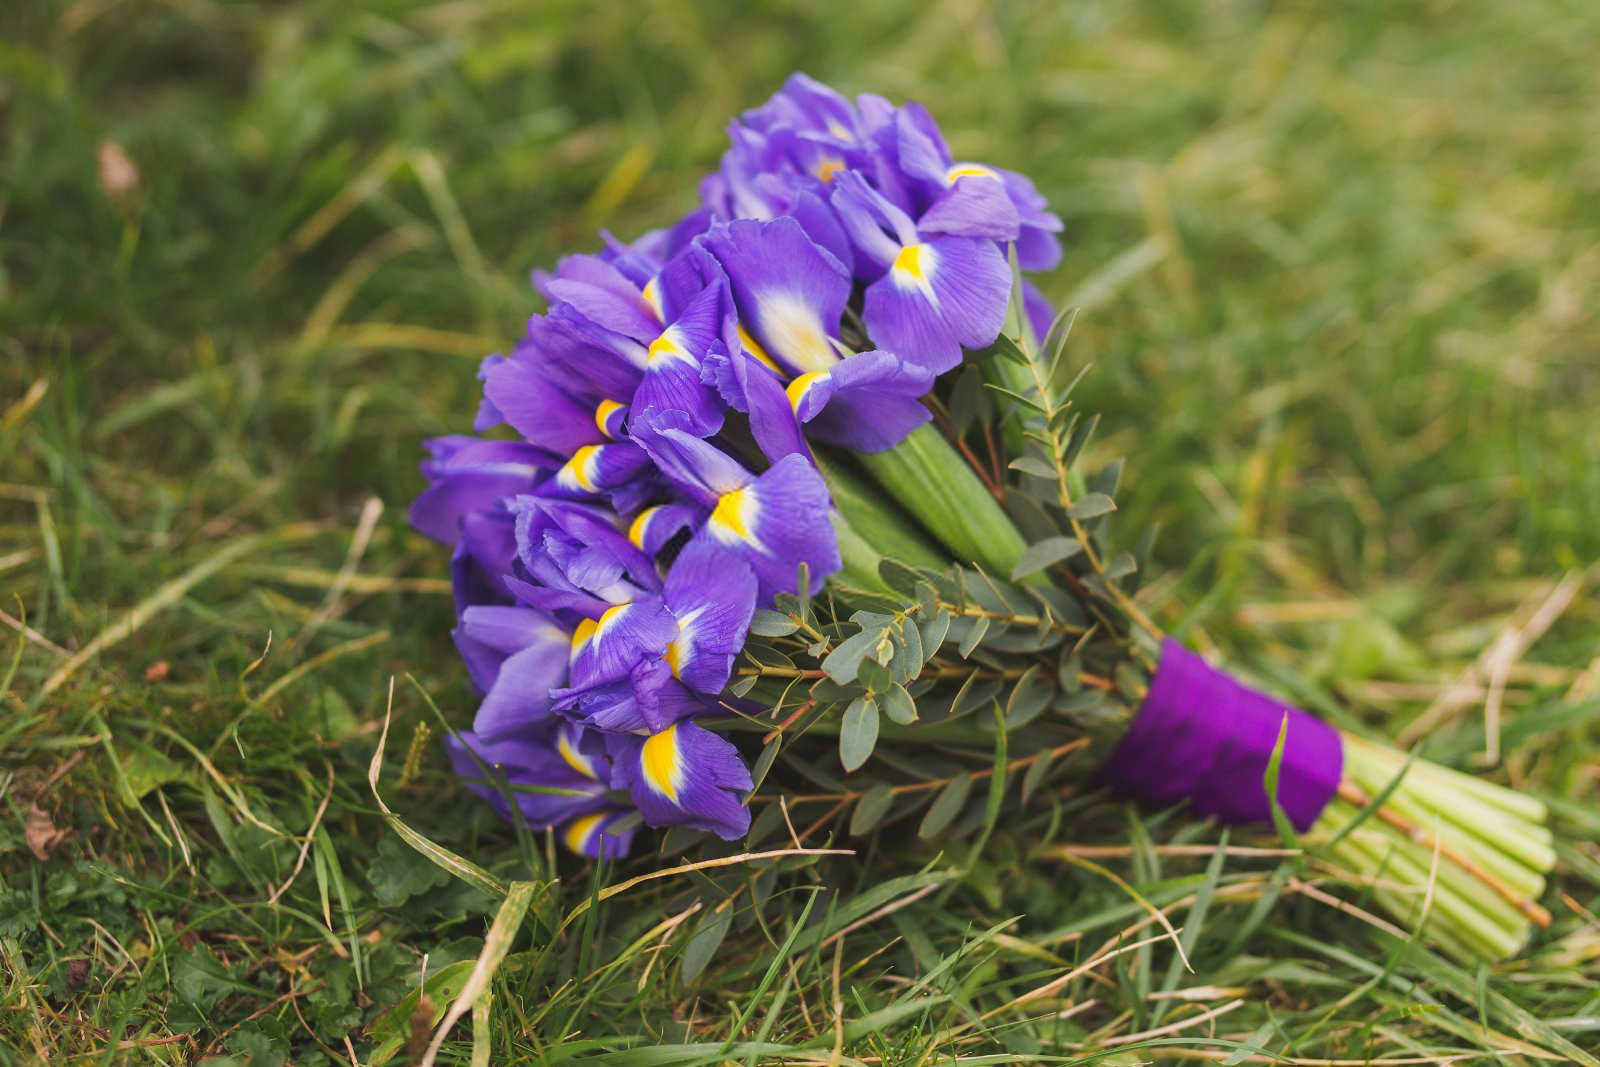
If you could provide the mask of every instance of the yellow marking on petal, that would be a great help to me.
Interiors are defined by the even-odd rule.
[[[831,158],[824,158],[818,162],[814,170],[815,176],[825,184],[831,183],[835,175],[846,168],[842,160]]]
[[[614,624],[631,604],[615,604],[605,610],[596,625],[595,633],[596,637],[603,636],[607,629]]]
[[[721,495],[708,521],[708,526],[713,534],[724,540],[737,540],[759,547],[759,543],[754,536],[753,529],[759,508],[757,501],[746,487]]]
[[[891,268],[894,272],[915,282],[920,282],[924,280],[924,273],[922,259],[925,246],[921,244],[913,244],[903,247],[896,257]]]
[[[938,302],[928,277],[937,268],[938,258],[934,249],[923,243],[915,243],[902,248],[890,268],[890,276],[896,286],[902,289],[916,288],[921,291],[927,300],[936,306]]]
[[[661,506],[657,505],[646,508],[637,515],[630,525],[627,534],[628,540],[637,548],[644,551],[644,542],[651,518],[660,510]]]
[[[677,329],[668,328],[649,345],[647,352],[647,363],[654,363],[662,359],[671,358],[687,361],[691,358],[680,341]]]
[[[563,832],[563,841],[572,852],[582,855],[605,816],[603,812],[579,817],[571,821]]]
[[[786,387],[786,392],[791,408],[797,412],[806,394],[811,387],[829,376],[827,372],[810,372],[796,378]]]
[[[648,280],[642,290],[642,297],[654,313],[658,321],[664,320],[664,312],[660,294],[659,275]]]
[[[558,481],[570,488],[576,487],[588,492],[597,491],[595,482],[597,462],[600,449],[599,445],[586,445],[577,449],[558,475]]]
[[[579,621],[572,635],[570,657],[574,659],[594,634],[597,628],[595,620],[584,618]]]
[[[625,405],[609,399],[600,400],[595,412],[594,420],[601,433],[608,437],[615,437],[608,428],[608,423],[612,415],[623,409]]]
[[[965,163],[955,165],[948,169],[946,175],[947,184],[953,184],[962,177],[981,177],[999,181],[1000,175],[990,168],[979,164]]]
[[[765,351],[762,347],[749,333],[743,324],[739,323],[736,328],[738,337],[745,350],[756,360],[775,372],[782,374],[781,370],[777,364]]]
[[[673,724],[661,732],[651,735],[643,744],[640,756],[641,769],[647,785],[655,792],[677,805],[682,770],[681,759],[676,741],[677,724]]]
[[[677,619],[678,636],[669,643],[663,657],[668,664],[673,678],[681,680],[681,672],[686,656],[692,652],[697,622],[706,609],[702,607],[689,612]]]
[[[558,752],[572,769],[588,778],[597,780],[599,776],[596,772],[591,759],[571,744],[567,734],[563,731],[558,736]]]

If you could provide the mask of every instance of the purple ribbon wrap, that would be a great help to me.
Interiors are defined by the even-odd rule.
[[[1263,780],[1285,716],[1289,716],[1278,783],[1278,801],[1298,831],[1308,830],[1338,790],[1344,753],[1338,732],[1312,715],[1243,685],[1169,638],[1144,703],[1100,773],[1115,790],[1155,809],[1187,801],[1196,815],[1216,817],[1230,826],[1271,822],[1271,808]]]

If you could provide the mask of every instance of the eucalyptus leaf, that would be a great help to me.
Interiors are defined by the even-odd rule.
[[[880,723],[877,705],[870,697],[857,697],[846,709],[842,719],[839,737],[839,750],[841,763],[847,772],[853,772],[863,765],[871,755],[878,738]]]
[[[882,634],[882,629],[875,631],[861,631],[845,639],[822,661],[822,668],[829,678],[840,684],[848,684],[856,679],[861,662],[872,652]]]
[[[1070,466],[1074,463],[1097,427],[1101,417],[1097,413],[1092,415],[1073,426],[1062,458],[1065,465]]]
[[[1081,552],[1083,548],[1082,543],[1075,538],[1062,536],[1049,538],[1029,546],[1013,569],[1011,578],[1020,579],[1056,564]]]
[[[921,578],[916,570],[897,560],[885,557],[878,565],[879,577],[896,592],[909,596],[915,596]]]
[[[704,915],[686,945],[683,953],[680,972],[682,981],[687,985],[695,982],[717,951],[730,929],[733,909],[730,904],[715,908]]]
[[[972,782],[970,774],[962,773],[945,786],[925,815],[918,829],[918,836],[924,839],[934,837],[946,828],[960,813],[970,794]]]
[[[1067,515],[1071,518],[1079,520],[1094,518],[1116,510],[1116,504],[1110,496],[1102,492],[1092,492],[1078,498],[1067,511]]]
[[[1053,481],[1057,475],[1056,469],[1050,464],[1044,460],[1034,456],[1024,456],[1013,460],[1008,464],[1008,468],[1040,478]]]
[[[1137,570],[1138,566],[1134,556],[1128,552],[1120,552],[1105,564],[1104,579],[1114,581],[1129,576]]]
[[[750,632],[756,636],[773,638],[787,636],[799,629],[798,625],[792,617],[768,609],[756,609],[750,625]]]
[[[889,668],[870,658],[863,658],[858,665],[857,674],[857,681],[865,686],[874,694],[882,693],[892,686],[895,680]]]
[[[1050,703],[1058,691],[1040,664],[1035,664],[1027,670],[1014,687],[1005,707],[1004,722],[1008,730],[1018,729],[1035,719]]]
[[[913,620],[904,620],[896,632],[897,644],[897,651],[890,665],[896,682],[905,683],[915,678],[928,658],[923,645],[921,631]]]
[[[871,831],[893,807],[894,795],[892,787],[884,782],[872,787],[857,801],[850,820],[848,831],[851,836],[861,836]]]
[[[915,703],[908,691],[902,685],[896,684],[881,695],[883,712],[891,721],[901,725],[910,725],[918,719]]]
[[[990,626],[990,619],[986,616],[981,616],[973,620],[969,630],[960,643],[958,650],[963,659],[969,657],[974,649],[981,643]]]
[[[1024,774],[1020,790],[1022,803],[1026,805],[1033,794],[1044,781],[1055,759],[1051,750],[1043,750],[1035,757]]]
[[[937,654],[949,631],[952,617],[948,612],[940,610],[929,617],[924,618],[919,624],[920,636],[925,659]]]
[[[1114,495],[1120,482],[1121,474],[1125,464],[1125,458],[1119,457],[1109,462],[1092,476],[1088,479],[1088,487],[1093,491],[1110,495]]]
[[[779,752],[781,745],[781,734],[776,734],[763,747],[761,752],[752,766],[751,771],[752,784],[751,793],[759,790],[765,778],[769,772]]]

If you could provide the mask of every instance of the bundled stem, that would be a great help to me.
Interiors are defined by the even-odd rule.
[[[1059,730],[1114,739],[1124,732],[1143,700],[1161,632],[1134,601],[1125,580],[1136,576],[1143,561],[1107,550],[1106,524],[1119,465],[1085,480],[1074,465],[1094,425],[1070,408],[1071,385],[1059,387],[1064,330],[1050,358],[1020,329],[996,341],[984,366],[992,390],[1010,405],[1002,424],[1005,441],[1023,450],[1009,464],[1023,476],[1017,491],[1034,503],[1026,514],[1008,513],[954,444],[930,424],[890,450],[858,458],[874,485],[869,487],[826,460],[821,463],[854,544],[846,551],[848,585],[880,594],[890,587],[882,562],[876,575],[859,574],[878,556],[931,578],[940,571],[956,575],[958,603],[930,602],[926,594],[899,619],[859,612],[852,619],[866,636],[883,635],[875,647],[886,665],[912,614],[937,612],[948,620],[938,638],[959,644],[958,656],[930,663],[895,688],[961,683],[947,714],[961,715],[964,694],[980,685],[1011,731],[1040,713]],[[1539,801],[1354,736],[1343,735],[1343,781],[1304,842],[1330,862],[1351,872],[1384,908],[1460,958],[1502,959],[1520,951],[1534,925],[1548,926],[1550,915],[1537,903],[1556,858]],[[851,683],[864,670],[855,655],[836,657],[830,651],[818,675]],[[1046,677],[1056,690],[1040,701],[1022,693]],[[839,731],[843,753],[851,727],[849,711]],[[1082,687],[1085,675],[1105,680],[1104,686]],[[885,702],[875,689],[861,700]],[[924,530],[943,550],[930,548]]]

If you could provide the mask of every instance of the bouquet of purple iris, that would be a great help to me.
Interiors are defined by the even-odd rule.
[[[1536,902],[1555,857],[1539,801],[1342,733],[1229,677],[1163,636],[1134,601],[1151,538],[1114,538],[1110,520],[1121,461],[1085,476],[1077,462],[1096,424],[1071,406],[1062,323],[1022,274],[1056,264],[1061,223],[1026,177],[953,157],[927,110],[865,94],[853,102],[798,74],[774,98],[732,124],[732,146],[701,188],[702,207],[669,229],[565,259],[535,282],[550,304],[510,354],[485,360],[478,434],[432,440],[412,523],[454,549],[455,639],[482,699],[471,729],[448,740],[454,768],[507,819],[555,832],[573,852],[606,859],[626,854],[645,827],[683,826],[732,841],[759,835],[792,803],[828,801],[824,822],[858,834],[921,814],[922,835],[966,832],[1044,790],[1097,782],[1154,807],[1181,804],[1228,824],[1277,826],[1445,949],[1466,958],[1511,956],[1548,917]],[[967,803],[973,777],[987,774],[989,799]],[[826,791],[801,797],[800,780]]]

